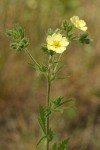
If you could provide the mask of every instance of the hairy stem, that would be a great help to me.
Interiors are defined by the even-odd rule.
[[[31,54],[27,48],[25,50],[28,55],[35,63],[39,68],[40,66]]]
[[[54,72],[55,73],[58,66],[58,64],[59,62],[55,65]],[[61,54],[58,59],[58,61],[60,61],[62,54]]]
[[[48,89],[47,102],[47,109],[49,107],[50,103],[49,101],[50,97],[50,89],[51,85],[49,80],[48,83]],[[48,114],[47,121],[47,134],[48,136],[49,128],[49,116]],[[47,150],[49,150],[49,141],[47,137]]]
[[[50,92],[51,86],[50,73],[50,65],[48,61],[48,69],[47,82],[47,109],[50,105]],[[47,121],[47,133],[46,131],[48,137],[49,129],[49,116],[48,114]],[[47,136],[47,146],[46,150],[49,150],[50,148],[49,144],[49,140]],[[49,60],[51,59],[50,57]]]

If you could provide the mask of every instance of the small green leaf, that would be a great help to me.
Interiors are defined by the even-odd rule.
[[[68,35],[69,42],[70,41],[75,41],[79,40],[79,37],[75,36],[72,34]]]
[[[37,144],[37,146],[39,146],[47,136],[43,136],[42,139],[41,137]]]
[[[83,39],[84,38],[88,37],[88,33],[86,32],[81,32],[80,35]]]
[[[6,33],[7,36],[11,37],[16,40],[20,40],[24,38],[24,30],[20,25],[16,24],[15,24],[12,30],[7,30]]]
[[[51,106],[49,106],[46,110],[46,117],[48,117],[51,113]]]
[[[75,98],[70,98],[68,99],[63,102],[62,102],[57,106],[55,107],[57,108],[63,105],[72,101],[75,101]]]
[[[65,110],[61,108],[58,108],[70,102],[76,100],[74,98],[70,98],[62,102],[62,99],[63,101],[64,97],[60,96],[56,98],[52,100],[51,99],[51,103],[53,103],[51,112],[61,112],[61,113]],[[72,107],[71,105],[70,107]]]
[[[47,32],[48,35],[52,35],[53,33],[53,31],[50,27]]]
[[[47,71],[47,67],[43,64],[41,64],[41,66],[39,68],[40,72],[45,73]]]
[[[58,150],[66,150],[68,146],[69,138],[65,140],[63,140],[60,144],[59,143]]]
[[[39,120],[38,118],[39,122],[39,123],[45,135],[46,135],[46,112],[44,107],[42,106],[40,106],[39,111]]]
[[[55,143],[52,145],[52,150],[68,150],[69,137],[68,139],[64,140],[58,145]]]
[[[79,36],[79,41],[83,44],[90,44],[93,40],[89,37],[88,33],[84,32],[82,32]]]
[[[49,55],[48,49],[46,44],[42,44],[41,46],[41,50],[46,54]]]
[[[54,104],[55,106],[59,106],[59,104],[60,104],[62,99],[64,99],[64,97],[62,96],[60,96],[56,98],[52,100],[51,100]]]
[[[61,28],[66,31],[68,26],[68,23],[65,19],[62,23]]]
[[[28,46],[28,42],[26,38],[24,38],[18,42],[12,43],[11,42],[10,46],[12,49],[16,49],[16,51],[20,51],[24,49],[22,48],[26,48]]]
[[[71,31],[73,27],[72,24],[69,23],[67,28],[67,32],[70,32]]]
[[[52,150],[57,150],[57,144],[55,142],[52,147]]]
[[[15,40],[19,38],[19,36],[17,32],[12,30],[7,30],[6,33],[7,36],[13,38],[11,39],[15,39]]]
[[[28,40],[27,39],[24,34],[24,30],[20,25],[16,24],[16,26],[15,24],[12,30],[8,30],[6,31],[6,35],[10,37],[14,40],[14,43],[11,43],[10,46],[12,49],[16,49],[16,51],[20,51],[27,47],[29,44]]]
[[[60,62],[61,62],[61,61],[53,59],[50,59],[49,63],[52,64],[56,64]]]
[[[11,43],[10,46],[12,49],[17,49],[18,45],[17,43]]]
[[[51,129],[50,127],[47,137],[49,141],[50,142],[51,142],[54,136],[54,133]]]
[[[23,39],[24,37],[24,30],[19,24],[15,24],[14,29],[13,27],[13,31],[15,31],[17,33],[18,37],[16,38]]]
[[[67,32],[67,36],[69,32],[73,29],[73,25],[65,20],[65,21],[62,22],[61,28],[65,31]]]
[[[11,37],[13,33],[12,30],[7,30],[6,33],[7,36],[10,37]]]

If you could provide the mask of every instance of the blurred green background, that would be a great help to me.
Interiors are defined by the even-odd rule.
[[[10,49],[9,48],[10,39],[5,36],[6,29],[11,29],[14,23],[18,23],[22,25],[25,29],[26,34],[30,42],[30,46],[29,47],[30,51],[39,62],[43,62],[45,56],[40,49],[41,43],[45,41],[47,29],[50,27],[54,29],[59,26],[64,19],[68,19],[73,16],[78,15],[87,22],[88,30],[91,36],[94,40],[91,45],[83,45],[78,43],[74,43],[68,47],[67,51],[63,53],[62,62],[64,66],[61,74],[70,76],[67,80],[55,81],[52,87],[52,97],[63,95],[68,98],[71,97],[77,98],[74,104],[77,108],[76,110],[71,109],[67,109],[64,113],[60,114],[56,114],[51,120],[51,126],[53,126],[53,129],[58,132],[56,139],[59,142],[62,138],[70,137],[69,150],[100,150],[100,28],[99,30],[100,22],[100,0],[55,0],[0,0],[0,150],[36,150],[35,146],[39,136],[40,136],[40,129],[37,121],[39,104],[45,104],[46,90],[46,85],[45,78],[37,72],[35,71],[27,64],[30,60],[23,51],[18,53]]]

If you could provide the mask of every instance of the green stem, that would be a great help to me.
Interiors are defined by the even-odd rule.
[[[27,48],[25,50],[28,55],[35,63],[39,68],[40,66],[31,54]]]
[[[50,64],[48,64],[48,69],[47,82],[47,109],[50,105],[50,94],[51,86],[50,73]],[[49,129],[49,123],[50,125],[49,120],[49,116],[48,114],[47,121],[47,130],[46,133],[48,137]],[[50,146],[49,148],[49,140],[47,136],[47,143],[46,147],[47,145],[46,150],[49,150]],[[50,57],[49,60],[51,59]]]
[[[47,109],[49,107],[50,103],[49,101],[50,97],[50,87],[51,85],[49,81],[48,82],[48,90],[47,103]],[[49,116],[48,114],[47,121],[47,134],[48,136],[49,128]],[[47,150],[49,150],[49,141],[47,137]]]
[[[55,65],[54,71],[54,75],[58,66],[58,64],[59,62]],[[61,53],[58,59],[58,61],[60,61],[62,55]]]

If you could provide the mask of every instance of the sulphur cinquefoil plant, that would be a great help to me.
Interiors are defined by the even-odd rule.
[[[13,39],[14,42],[10,44],[11,48],[16,50],[17,51],[26,51],[26,52],[32,60],[31,66],[37,70],[45,76],[47,84],[47,89],[46,106],[40,106],[39,111],[39,115],[38,119],[42,132],[42,136],[37,143],[37,146],[46,141],[46,146],[44,143],[45,148],[43,149],[48,150],[66,150],[68,149],[68,145],[69,139],[68,137],[60,142],[54,143],[53,142],[53,138],[54,140],[55,132],[51,129],[50,122],[50,118],[52,114],[53,116],[55,112],[62,112],[64,107],[64,109],[65,109],[64,105],[70,103],[73,99],[74,98],[69,98],[65,99],[63,96],[59,96],[53,99],[52,100],[50,96],[51,94],[51,86],[54,80],[59,79],[65,79],[65,77],[58,77],[58,74],[60,70],[61,72],[61,67],[60,65],[62,53],[64,53],[64,51],[67,51],[67,47],[74,42],[79,42],[83,44],[88,44],[92,41],[91,40],[87,31],[87,26],[85,21],[84,20],[80,20],[78,16],[73,16],[69,21],[65,20],[61,24],[56,30],[48,29],[47,34],[46,41],[42,44],[41,48],[46,55],[45,55],[48,59],[49,60],[45,63],[47,64],[37,62],[37,60],[33,57],[28,49],[29,44],[28,40],[25,36],[24,29],[19,25],[15,25],[12,30],[7,30],[6,34]]]

